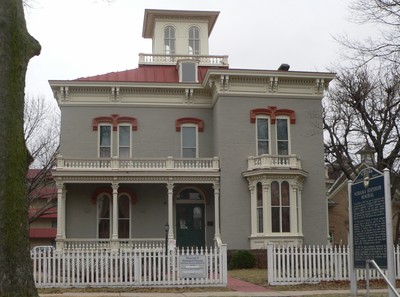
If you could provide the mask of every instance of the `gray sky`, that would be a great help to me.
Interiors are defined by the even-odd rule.
[[[210,38],[210,54],[219,55],[229,55],[230,68],[277,69],[281,63],[287,63],[291,66],[290,70],[323,71],[339,60],[339,46],[332,37],[343,33],[355,38],[367,37],[372,29],[349,22],[350,13],[347,7],[351,0],[164,0],[115,0],[111,3],[101,0],[31,0],[31,8],[26,9],[26,15],[28,30],[42,45],[41,55],[32,59],[28,67],[26,93],[30,96],[44,96],[48,99],[53,100],[48,80],[65,79],[72,79],[134,68],[138,67],[138,53],[151,53],[151,40],[142,38],[142,27],[145,8],[156,9],[206,10],[221,11]]]

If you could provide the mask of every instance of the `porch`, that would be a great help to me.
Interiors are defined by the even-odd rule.
[[[130,250],[140,248],[165,248],[166,242],[170,246],[185,246],[210,247],[221,243],[219,221],[219,158],[209,158],[184,159],[172,157],[145,159],[93,158],[87,159],[58,156],[56,170],[53,175],[57,181],[58,205],[57,230],[56,243],[58,251],[71,249],[100,250]]]

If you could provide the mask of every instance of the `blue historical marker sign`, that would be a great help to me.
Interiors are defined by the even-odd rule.
[[[365,268],[366,264],[366,260],[374,260],[382,268],[387,268],[387,244],[385,206],[384,175],[373,168],[367,168],[362,171],[351,186],[351,200],[352,212],[353,234],[354,258],[354,268]]]

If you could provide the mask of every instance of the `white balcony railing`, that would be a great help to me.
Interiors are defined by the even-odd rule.
[[[262,155],[260,156],[252,157],[248,157],[248,170],[261,169],[301,169],[301,162],[299,157],[295,155]]]
[[[205,56],[197,55],[169,55],[153,54],[149,54],[139,53],[139,64],[144,65],[176,65],[178,60],[187,59],[193,59],[199,61],[199,66],[210,66],[229,67],[228,59],[228,55],[203,55]]]
[[[135,158],[130,159],[108,158],[70,158],[59,155],[57,158],[57,171],[66,170],[75,170],[104,171],[119,171],[174,171],[172,170],[181,171],[189,170],[192,171],[218,171],[220,166],[218,157],[211,158],[197,158],[193,159],[185,158],[175,158],[171,157],[163,158],[143,159]]]

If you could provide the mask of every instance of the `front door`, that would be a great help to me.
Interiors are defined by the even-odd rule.
[[[205,245],[205,227],[204,208],[204,204],[183,204],[179,203],[181,204],[176,204],[176,222],[177,246],[182,247],[194,247],[192,246],[200,247]]]

